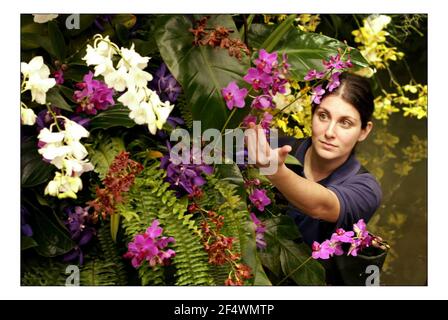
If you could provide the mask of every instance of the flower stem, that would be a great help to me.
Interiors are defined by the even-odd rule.
[[[300,265],[295,269],[279,282],[275,285],[279,285],[289,278],[289,277],[297,271],[308,262],[311,260],[312,256],[311,256]]]
[[[228,124],[230,120],[233,116],[237,109],[238,108],[234,108],[229,116],[226,121],[222,129],[221,130],[221,135],[222,135]]]
[[[47,108],[50,113],[54,119],[54,123],[59,131],[62,131],[60,127],[59,126],[57,116],[53,111],[50,106],[50,104],[47,104]]]

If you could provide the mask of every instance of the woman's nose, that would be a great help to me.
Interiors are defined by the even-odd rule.
[[[335,123],[332,121],[331,120],[328,124],[328,125],[326,129],[325,134],[326,138],[333,138],[335,135],[334,131]]]

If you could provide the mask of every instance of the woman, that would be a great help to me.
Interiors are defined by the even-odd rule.
[[[328,92],[323,96],[320,104],[314,104],[312,108],[312,137],[297,141],[299,145],[293,154],[302,165],[298,170],[292,170],[284,164],[286,157],[292,149],[290,141],[279,139],[280,148],[272,150],[269,145],[262,129],[251,123],[251,128],[255,128],[258,150],[249,147],[249,157],[256,160],[256,165],[261,168],[272,161],[278,161],[277,172],[267,177],[291,204],[291,209],[288,213],[295,220],[305,242],[310,245],[315,241],[320,242],[330,238],[337,228],[351,230],[354,223],[363,218],[366,223],[380,205],[382,194],[377,180],[361,166],[354,153],[356,144],[366,139],[373,127],[371,119],[374,108],[373,97],[369,83],[365,78],[346,73],[340,76],[340,86],[332,92]]]

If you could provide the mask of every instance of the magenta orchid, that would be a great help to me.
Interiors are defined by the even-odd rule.
[[[312,101],[312,102],[316,104],[320,104],[322,97],[325,93],[326,92],[322,87],[322,85],[319,85],[313,88]]]
[[[265,224],[258,219],[255,214],[251,212],[250,217],[253,223],[255,224],[256,228],[255,233],[256,231],[256,244],[259,249],[263,249],[267,246],[266,242],[264,238],[264,233],[266,232],[266,228]]]
[[[255,189],[254,190],[251,195],[250,193],[249,199],[259,211],[264,211],[264,208],[271,203],[271,202],[270,198],[266,195],[267,190]]]
[[[350,244],[347,255],[357,256],[364,248],[374,246],[383,249],[390,247],[385,243],[383,242],[381,238],[370,235],[363,219],[361,219],[353,225],[353,231],[346,231],[341,228],[336,229],[336,233],[333,233],[330,240],[326,240],[321,244],[315,241],[312,246],[312,257],[315,259],[328,259],[334,255],[341,255],[345,253],[342,246],[344,243]]]
[[[277,52],[276,52],[269,54],[266,50],[262,49],[259,52],[259,57],[254,61],[256,65],[257,69],[258,69],[266,73],[270,73],[272,69],[276,67],[278,65],[277,58]]]
[[[159,221],[155,219],[149,228],[148,227],[145,233],[136,235],[133,241],[128,244],[128,252],[123,256],[126,258],[130,258],[133,267],[138,268],[145,259],[149,264],[153,268],[156,264],[165,265],[169,263],[170,259],[175,256],[175,251],[171,249],[165,251],[161,250],[168,246],[169,243],[176,243],[173,237],[161,237],[163,230],[159,225]]]
[[[226,102],[226,104],[229,110],[232,110],[235,105],[238,108],[243,108],[245,105],[245,100],[244,100],[247,95],[248,91],[244,88],[240,89],[237,85],[235,81],[233,81],[229,83],[227,87],[222,89],[222,94]]]

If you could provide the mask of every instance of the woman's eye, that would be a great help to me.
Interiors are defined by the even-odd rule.
[[[344,128],[348,128],[351,127],[352,123],[350,121],[346,120],[342,121],[341,123]]]
[[[319,119],[323,120],[327,119],[327,115],[324,113],[320,113],[319,115]]]

